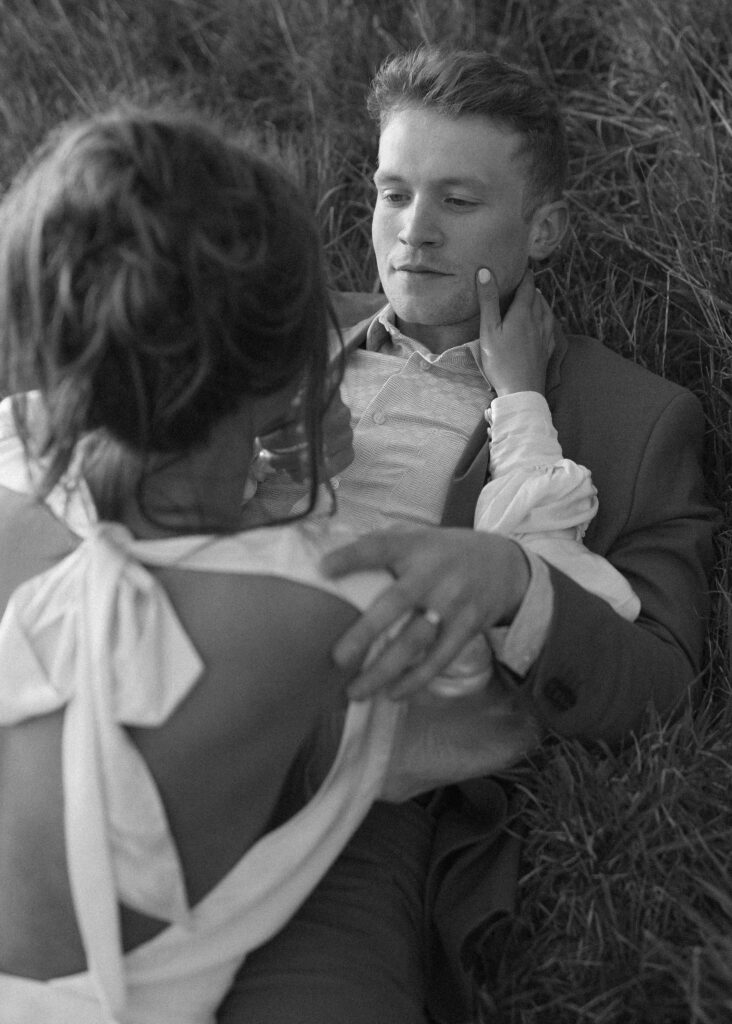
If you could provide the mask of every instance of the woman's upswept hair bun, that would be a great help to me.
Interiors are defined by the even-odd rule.
[[[326,297],[318,231],[295,187],[275,169],[195,116],[124,108],[65,127],[50,139],[14,184],[0,207],[0,330],[5,387],[13,391],[29,379],[42,390],[48,419],[42,454],[49,456],[46,491],[62,476],[75,445],[86,432],[101,428],[135,453],[176,453],[206,442],[212,424],[238,407],[245,397],[270,393],[302,375],[310,392],[304,404],[317,434],[327,367]]]

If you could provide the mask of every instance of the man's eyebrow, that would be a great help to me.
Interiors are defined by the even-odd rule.
[[[383,171],[379,168],[377,168],[372,177],[375,184],[377,181],[388,182],[402,182],[404,179],[398,175]]]
[[[489,183],[480,178],[465,176],[450,176],[437,179],[430,184],[439,188],[463,187],[484,192],[489,190]],[[372,179],[375,184],[398,183],[405,183],[406,179],[399,174],[377,169]]]
[[[480,178],[465,176],[454,176],[437,179],[436,184],[441,187],[445,188],[456,187],[465,187],[482,191],[486,191],[489,187],[489,183]]]

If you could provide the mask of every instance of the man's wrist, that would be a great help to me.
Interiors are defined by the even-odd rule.
[[[523,604],[527,590],[531,582],[532,570],[528,555],[518,542],[511,540],[510,543],[512,551],[509,563],[505,568],[505,574],[506,586],[508,594],[507,603],[504,614],[497,624],[500,627],[507,627],[511,625]]]
[[[537,661],[548,635],[554,608],[554,594],[548,567],[542,559],[533,553],[520,549],[528,567],[530,579],[522,600],[509,625],[490,629],[488,635],[496,660],[507,667],[518,678],[523,679]]]

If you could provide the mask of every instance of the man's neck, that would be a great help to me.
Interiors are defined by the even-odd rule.
[[[434,354],[438,355],[450,349],[468,343],[479,336],[479,317],[469,320],[454,324],[440,325],[433,325],[408,322],[395,317],[395,324],[400,331],[407,336],[419,342],[427,348]]]

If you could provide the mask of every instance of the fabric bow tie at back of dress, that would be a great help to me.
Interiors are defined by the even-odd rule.
[[[159,795],[145,762],[122,727],[161,725],[193,687],[204,666],[183,629],[163,588],[135,558],[136,542],[124,527],[104,522],[59,565],[21,585],[12,596],[0,625],[0,662],[3,684],[0,694],[0,724],[9,725],[65,708],[62,752],[65,833],[70,882],[90,970],[102,982],[102,999],[110,1009],[119,1010],[125,1001],[117,901],[165,921],[185,924],[189,914],[182,870]]]

